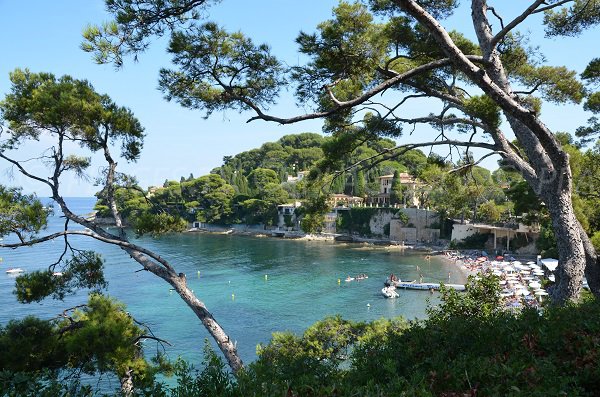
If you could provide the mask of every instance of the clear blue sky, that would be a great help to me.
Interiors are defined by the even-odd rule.
[[[223,157],[256,147],[267,141],[273,141],[286,134],[304,132],[320,132],[321,121],[312,121],[290,126],[284,126],[258,121],[246,125],[250,114],[216,113],[208,120],[204,120],[201,112],[183,109],[178,104],[165,102],[157,88],[158,69],[169,65],[169,58],[165,53],[165,40],[157,41],[135,64],[130,58],[123,69],[116,70],[110,65],[95,65],[88,54],[79,49],[82,29],[89,23],[100,23],[109,19],[102,0],[0,0],[0,98],[9,91],[8,73],[18,67],[27,68],[35,72],[51,72],[59,76],[65,74],[90,81],[98,92],[109,94],[117,104],[129,107],[145,126],[147,135],[141,159],[136,164],[128,165],[121,161],[119,167],[121,171],[136,175],[143,187],[161,184],[166,179],[178,179],[191,173],[198,176],[208,173],[213,168],[220,165]],[[211,17],[229,30],[241,30],[258,42],[269,42],[274,53],[289,64],[297,64],[299,60],[294,39],[300,30],[313,31],[317,23],[331,16],[331,8],[338,2],[333,0],[292,1],[288,0],[261,0],[247,1],[226,0],[211,9]],[[587,33],[579,39],[543,40],[543,32],[536,26],[542,16],[536,16],[526,31],[534,44],[542,44],[541,48],[551,64],[564,64],[580,72],[587,62],[595,55],[593,49],[597,47],[598,30]],[[577,109],[559,109],[545,104],[543,119],[553,130],[570,131],[583,123],[587,116]],[[90,196],[97,190],[91,183],[68,177],[63,184],[63,195],[68,196]],[[6,164],[0,164],[0,184],[22,185],[25,191],[48,195],[47,191],[15,174],[11,181]],[[463,31],[472,37],[472,29],[468,22],[468,11],[448,20],[444,25]],[[294,101],[284,94],[284,99],[270,112],[279,115],[293,115],[303,111],[294,107]],[[43,142],[22,149],[18,156],[22,159],[31,157],[43,146]],[[509,15],[527,3],[519,0],[507,1],[495,2],[509,8]],[[414,134],[432,134],[424,128]],[[409,142],[415,135],[402,138],[401,142]],[[494,168],[494,160],[485,164]],[[101,162],[95,162],[94,167],[102,166]]]

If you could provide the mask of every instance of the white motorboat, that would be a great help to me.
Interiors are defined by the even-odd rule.
[[[21,268],[10,268],[6,270],[7,275],[8,274],[17,274],[22,273],[25,271]]]
[[[398,298],[399,296],[399,294],[394,290],[397,289],[393,286],[387,286],[383,288],[382,288],[381,292],[384,297],[389,298]]]

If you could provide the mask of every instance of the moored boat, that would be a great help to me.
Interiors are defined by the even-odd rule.
[[[15,274],[22,273],[25,271],[21,268],[10,268],[6,270],[7,275],[8,274]]]
[[[408,282],[404,282],[400,281],[400,282],[395,283],[396,288],[412,289],[419,290],[439,290],[441,285],[440,283],[424,283]],[[460,284],[444,284],[445,287],[459,291],[465,291],[465,286]]]
[[[381,292],[384,297],[389,298],[398,298],[399,296],[399,294],[394,290],[397,289],[393,286],[387,286],[383,288],[382,288]]]

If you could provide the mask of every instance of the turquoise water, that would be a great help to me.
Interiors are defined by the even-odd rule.
[[[256,358],[256,344],[268,342],[273,331],[290,330],[299,333],[312,323],[328,315],[339,314],[352,320],[370,320],[401,315],[410,319],[423,317],[430,294],[422,291],[399,291],[400,297],[394,300],[385,299],[380,293],[385,278],[392,272],[403,279],[418,279],[421,272],[425,281],[446,281],[451,271],[451,282],[463,282],[459,271],[433,259],[430,263],[423,256],[394,249],[367,249],[363,246],[341,245],[330,242],[295,241],[270,238],[189,233],[163,236],[159,238],[143,237],[134,241],[159,253],[173,264],[178,271],[186,273],[190,286],[234,340],[243,359],[247,361]],[[74,238],[72,242],[76,248],[97,250],[105,258],[109,294],[126,303],[131,315],[150,326],[155,334],[174,345],[166,350],[171,359],[181,355],[192,361],[199,362],[205,338],[209,336],[192,312],[176,294],[171,293],[167,284],[151,274],[136,271],[141,267],[119,249],[90,239]],[[48,300],[38,304],[24,305],[17,303],[13,294],[14,279],[3,271],[9,267],[21,267],[29,271],[43,268],[57,259],[62,251],[62,241],[58,240],[33,247],[14,250],[0,249],[2,258],[0,280],[0,323],[32,314],[45,318],[56,316],[65,308],[85,302],[87,293],[83,291],[63,302]],[[95,198],[70,198],[68,203],[77,214],[90,213]],[[61,230],[65,220],[56,215],[50,219],[48,231]],[[367,272],[369,279],[345,283],[345,276]],[[152,350],[156,345],[148,344],[147,349]],[[4,242],[13,240],[8,236]]]

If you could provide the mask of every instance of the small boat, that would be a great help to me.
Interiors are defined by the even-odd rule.
[[[7,275],[8,274],[15,274],[22,273],[25,271],[21,268],[10,268],[6,270]]]
[[[384,297],[389,298],[398,298],[399,296],[399,294],[394,290],[397,289],[393,286],[388,286],[383,288],[382,288],[381,292]]]
[[[345,282],[350,282],[355,280],[355,278],[353,277],[348,276],[345,280]]]
[[[355,277],[355,280],[359,281],[361,280],[368,279],[368,275],[366,274],[360,274]]]

